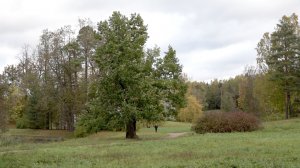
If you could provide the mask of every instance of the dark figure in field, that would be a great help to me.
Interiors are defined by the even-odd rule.
[[[156,133],[158,129],[158,125],[154,125],[155,131]]]

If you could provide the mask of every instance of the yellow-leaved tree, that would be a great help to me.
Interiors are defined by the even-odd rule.
[[[177,118],[179,121],[186,122],[193,122],[198,119],[198,118],[202,116],[203,112],[202,110],[202,106],[195,96],[191,94],[191,84],[188,89],[188,91],[186,95],[187,105],[185,108],[181,108],[178,114]]]

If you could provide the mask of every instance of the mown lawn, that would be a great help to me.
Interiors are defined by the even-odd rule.
[[[170,122],[165,123],[164,126],[159,128],[159,132],[155,133],[153,128],[142,128],[138,133],[140,140],[125,140],[123,132],[101,132],[85,138],[75,139],[66,134],[65,141],[60,142],[42,143],[35,143],[27,142],[25,143],[10,141],[8,139],[6,143],[0,143],[0,167],[63,167],[75,168],[80,167],[185,167],[289,167],[300,167],[300,119],[292,119],[294,120],[270,122],[264,124],[264,129],[258,131],[247,133],[214,133],[201,135],[195,134],[190,131],[191,124]],[[179,133],[182,132],[188,132],[184,135],[179,137],[170,137],[169,133]],[[7,135],[22,134],[22,130],[11,130]],[[33,134],[28,130],[23,130],[28,135]],[[39,133],[32,131],[36,134]]]

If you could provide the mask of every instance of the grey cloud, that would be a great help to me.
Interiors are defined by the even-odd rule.
[[[150,36],[149,43],[153,44],[157,44],[164,49],[170,43],[177,51],[178,56],[186,72],[196,80],[206,80],[219,77],[225,77],[238,74],[244,65],[255,63],[256,54],[254,48],[264,32],[272,30],[282,15],[289,15],[294,12],[300,15],[300,1],[296,0],[242,0],[212,0],[208,1],[198,0],[183,1],[165,0],[120,0],[91,0],[87,1],[83,0],[62,0],[58,2],[48,1],[43,1],[25,2],[18,0],[12,0],[11,7],[0,7],[0,9],[5,8],[10,8],[11,12],[0,16],[0,48],[4,46],[9,47],[13,50],[19,50],[24,43],[34,44],[38,39],[43,29],[48,28],[51,30],[56,29],[64,25],[75,24],[78,18],[90,18],[95,22],[106,19],[111,15],[112,11],[118,10],[125,14],[128,14],[136,12],[141,14],[149,28]],[[229,52],[229,54],[222,57],[218,55],[208,55],[214,59],[209,60],[190,55],[189,53],[205,51],[214,53],[214,50],[222,49],[235,50],[228,46],[243,43],[246,41],[250,41],[246,48],[239,49],[237,52]],[[4,61],[10,60],[6,56],[12,57],[12,52],[6,53],[0,52],[1,65]]]

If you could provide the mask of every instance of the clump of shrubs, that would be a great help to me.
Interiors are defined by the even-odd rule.
[[[80,119],[76,125],[75,129],[74,134],[76,137],[84,137],[88,135],[88,134],[95,133],[102,130],[106,130],[107,128],[104,120],[102,117],[98,117],[98,118],[93,116],[93,115],[89,113],[81,116],[80,115]]]
[[[95,110],[96,111],[91,112],[87,112],[82,114],[79,118],[78,122],[76,124],[74,134],[77,137],[84,137],[90,134],[92,134],[103,130],[114,131],[120,131],[123,129],[124,125],[124,123],[119,118],[114,116],[115,115],[108,115],[104,116],[100,115],[102,114],[100,110],[100,112]]]
[[[261,122],[260,121],[255,115],[243,112],[207,112],[200,118],[196,121],[192,128],[196,133],[210,133],[210,132],[214,133],[235,132],[244,132],[253,131],[258,129],[262,127],[260,126]]]

